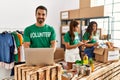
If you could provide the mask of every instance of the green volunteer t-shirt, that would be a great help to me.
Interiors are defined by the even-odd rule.
[[[92,37],[92,39],[88,42],[91,43],[96,43],[98,39],[99,38],[97,34],[96,35]],[[87,32],[85,32],[83,36],[83,40],[89,40],[89,36],[91,35]]]
[[[54,40],[56,40],[56,34],[54,29],[52,29],[54,28],[46,24],[44,26],[40,27],[39,27],[34,24],[28,27],[24,30],[24,36],[23,34],[24,40],[24,42],[30,42],[30,47],[33,48],[48,48],[52,45],[51,44],[50,42]]]
[[[75,36],[75,38],[73,42],[71,42],[71,38],[69,32],[67,32],[64,36],[64,41],[70,43],[70,45],[74,45],[79,43],[80,42],[78,32],[74,32]]]

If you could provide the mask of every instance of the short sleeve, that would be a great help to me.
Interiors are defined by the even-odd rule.
[[[89,40],[89,33],[85,32],[83,36],[83,40]]]
[[[51,41],[56,40],[56,33],[53,27],[51,27],[52,32],[51,33],[51,38],[50,39]]]
[[[24,42],[30,42],[30,35],[29,28],[27,28],[24,30],[23,39],[24,37]]]
[[[64,36],[64,41],[66,42],[70,42],[69,36],[67,32]]]

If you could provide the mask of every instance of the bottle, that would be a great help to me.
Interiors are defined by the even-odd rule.
[[[89,62],[91,69],[92,73],[93,72],[95,67],[94,68],[94,63],[92,57],[91,59],[90,57]]]
[[[91,71],[94,72],[94,64],[89,65],[91,66]]]
[[[83,63],[84,65],[88,65],[88,57],[86,53],[83,58]]]

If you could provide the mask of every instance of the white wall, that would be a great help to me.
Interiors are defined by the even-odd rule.
[[[34,23],[35,23],[35,8],[39,5],[43,5],[47,7],[48,9],[48,16],[46,22],[47,23],[55,27],[55,28],[57,35],[58,45],[56,46],[60,47],[60,11],[68,10],[73,9],[78,9],[79,7],[79,0],[1,0],[0,3],[0,32],[4,31],[8,30],[6,31],[24,30],[25,27],[30,25]],[[8,74],[10,71],[3,69],[0,68],[0,75],[0,80],[6,76],[6,75],[10,75]],[[5,74],[1,74],[3,71],[4,73]]]
[[[48,9],[48,16],[46,22],[47,23],[55,27],[55,28],[57,35],[57,40],[59,41],[57,46],[59,47],[60,45],[60,11],[68,10],[73,9],[78,9],[79,7],[79,0],[1,0],[0,3],[0,32],[7,30],[7,31],[24,30],[25,27],[34,23],[35,23],[35,8],[39,5],[43,5],[47,7]]]

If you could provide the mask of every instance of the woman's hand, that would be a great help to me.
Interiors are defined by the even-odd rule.
[[[86,43],[81,42],[79,44],[78,42],[78,47],[84,45]]]
[[[94,47],[100,46],[99,45],[97,41],[95,44],[94,42]]]

